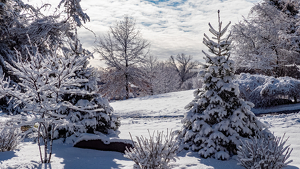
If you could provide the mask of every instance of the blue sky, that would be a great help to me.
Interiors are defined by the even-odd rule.
[[[188,55],[192,55],[195,60],[203,60],[202,50],[207,50],[202,41],[204,33],[209,34],[208,27],[209,21],[213,26],[217,24],[217,10],[221,10],[221,18],[224,24],[227,24],[230,20],[233,25],[242,19],[242,15],[247,16],[252,6],[261,0],[82,0],[81,4],[86,13],[90,16],[91,21],[84,26],[94,31],[98,37],[104,34],[109,30],[109,26],[113,26],[115,22],[123,19],[124,15],[128,15],[135,18],[137,28],[141,30],[142,37],[151,43],[151,54],[161,60],[166,60],[172,55],[176,55],[179,53],[184,53]],[[94,42],[96,37],[90,32],[81,28],[79,31],[79,35],[84,47],[92,51],[95,46]],[[91,66],[100,67],[106,66],[100,60],[99,55],[95,53],[95,57],[91,62]],[[51,3],[54,7],[60,0],[42,0],[45,3]],[[40,0],[29,0],[29,3],[37,4]]]

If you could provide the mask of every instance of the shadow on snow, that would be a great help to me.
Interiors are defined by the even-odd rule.
[[[104,151],[89,149],[78,148],[74,147],[71,145],[65,145],[55,144],[53,147],[53,152],[55,156],[59,158],[63,158],[63,160],[62,164],[64,165],[64,169],[68,169],[83,168],[87,169],[91,168],[91,169],[95,168],[108,169],[114,168],[118,168],[122,167],[122,164],[117,164],[115,160],[115,159],[122,160],[130,161],[130,160],[124,157],[122,153],[109,151]],[[48,168],[51,169],[51,166]],[[64,149],[63,151],[60,149]]]

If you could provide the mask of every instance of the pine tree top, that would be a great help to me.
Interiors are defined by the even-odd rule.
[[[231,43],[230,38],[231,34],[230,34],[226,36],[225,35],[226,32],[231,23],[230,21],[223,29],[222,27],[222,23],[220,20],[220,12],[218,9],[218,30],[212,27],[212,26],[209,22],[209,30],[213,36],[211,40],[204,32],[204,34],[203,43],[209,48],[209,52],[214,55],[209,55],[209,54],[203,51],[202,51],[205,55],[206,62],[213,65],[219,65],[224,63],[227,62],[230,56],[230,47]]]

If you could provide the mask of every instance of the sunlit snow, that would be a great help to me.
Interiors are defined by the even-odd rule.
[[[177,92],[145,97],[113,102],[111,105],[114,109],[116,114],[121,116],[120,139],[130,139],[129,131],[133,137],[142,135],[148,137],[148,128],[151,133],[157,130],[162,131],[173,130],[177,130],[181,128],[181,119],[185,111],[184,106],[190,102],[193,98],[193,90],[188,91]],[[41,164],[37,144],[30,142],[22,142],[18,150],[6,152],[0,152],[0,168],[47,168],[60,169],[64,168],[69,169],[92,169],[96,168],[105,169],[117,168],[122,169],[132,169],[133,163],[132,161],[124,157],[122,153],[76,148],[69,144],[65,144],[56,142],[53,147],[54,154],[50,164]],[[293,151],[291,155],[292,162],[286,169],[295,169],[300,168],[300,162],[299,158],[300,154],[300,113],[293,114],[268,116],[258,117],[262,122],[269,126],[271,131],[277,136],[282,136],[285,132],[287,137],[289,137],[287,144],[291,144]],[[184,151],[179,154],[179,160],[171,163],[174,169],[236,169],[242,169],[243,167],[237,165],[237,161],[235,156],[227,161],[222,161],[209,158],[205,159],[199,158],[198,153]]]

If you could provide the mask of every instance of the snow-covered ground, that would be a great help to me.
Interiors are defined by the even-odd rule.
[[[129,131],[133,137],[138,136],[148,136],[148,129],[151,133],[156,130],[162,131],[173,130],[177,130],[181,128],[181,119],[185,111],[183,107],[193,99],[193,91],[187,91],[170,93],[159,95],[114,102],[110,104],[114,109],[116,114],[121,116],[120,138],[125,139],[130,139]],[[58,169],[62,168],[73,169],[95,169],[93,168],[106,169],[116,168],[125,169],[131,169],[133,165],[132,161],[123,157],[123,153],[76,148],[69,144],[55,143],[53,149],[54,154],[51,160],[51,164],[45,165],[41,165],[37,145],[30,142],[23,142],[18,150],[7,152],[0,152],[0,168],[49,168]],[[271,131],[277,136],[281,136],[285,133],[289,138],[288,142],[293,150],[290,158],[294,161],[286,168],[295,169],[300,169],[300,113],[281,115],[273,116],[269,115],[258,118],[263,122],[269,126]],[[195,153],[184,151],[179,154],[179,160],[172,162],[173,168],[178,169],[230,169],[242,169],[243,167],[237,165],[237,161],[234,157],[227,161],[221,161],[213,159],[202,159]]]

